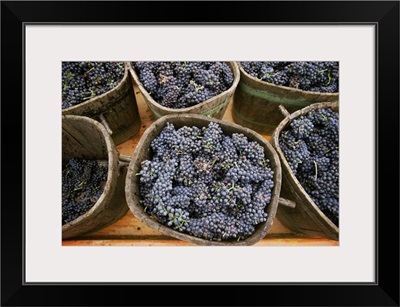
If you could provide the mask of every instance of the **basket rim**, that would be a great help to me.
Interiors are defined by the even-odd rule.
[[[309,194],[305,191],[303,187],[294,174],[279,144],[279,137],[281,132],[296,118],[317,109],[337,107],[339,108],[339,102],[321,102],[319,103],[314,103],[308,106],[298,110],[292,113],[287,115],[279,124],[275,129],[271,136],[271,144],[275,149],[281,161],[282,172],[287,171],[289,175],[290,175],[288,179],[294,182],[298,188],[300,193],[304,197],[320,216],[329,226],[333,230],[339,234],[339,227],[334,224],[321,210],[317,205],[311,198]]]
[[[223,96],[234,92],[240,80],[240,72],[238,67],[237,62],[231,61],[226,61],[227,63],[231,63],[232,67],[232,71],[234,75],[234,80],[231,86],[226,90],[198,104],[189,107],[176,109],[163,106],[156,101],[154,99],[150,94],[144,87],[131,63],[135,61],[130,61],[132,62],[128,62],[129,68],[130,73],[143,96],[146,98],[144,100],[148,106],[148,101],[149,101],[162,111],[170,113],[189,113],[196,110],[209,103]]]
[[[255,244],[265,236],[272,224],[277,211],[282,179],[281,167],[279,157],[271,144],[257,132],[239,125],[214,118],[205,116],[198,114],[187,113],[185,114],[172,114],[166,115],[156,120],[144,133],[136,147],[131,159],[128,169],[125,185],[126,200],[129,208],[134,216],[151,228],[170,236],[199,245],[230,246],[246,246]],[[195,118],[208,123],[213,122],[221,124],[221,128],[231,126],[239,133],[244,132],[251,135],[262,143],[263,148],[267,149],[274,159],[275,166],[274,173],[274,186],[272,190],[272,197],[265,209],[267,211],[267,206],[271,206],[270,213],[267,217],[267,221],[263,222],[262,228],[257,229],[252,235],[242,240],[238,241],[231,240],[213,241],[191,235],[184,232],[180,232],[157,221],[151,218],[150,215],[144,212],[143,207],[137,200],[141,198],[140,193],[134,196],[132,192],[133,181],[140,164],[144,159],[139,159],[139,153],[150,148],[143,148],[143,144],[153,137],[153,140],[158,134],[153,133],[153,128],[162,123],[164,128],[166,123],[172,120],[180,118],[189,119]]]
[[[257,78],[252,76],[244,70],[244,69],[241,64],[241,62],[237,62],[238,67],[241,74],[250,79],[261,84],[262,84],[288,91],[294,91],[292,92],[302,93],[315,96],[319,96],[323,95],[329,97],[329,96],[334,97],[339,96],[339,92],[332,93],[322,92],[317,92],[302,90],[286,86],[278,85],[268,82],[260,80]]]

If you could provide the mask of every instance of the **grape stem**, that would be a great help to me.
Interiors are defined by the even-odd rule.
[[[317,179],[318,170],[317,169],[317,163],[314,159],[313,163],[314,161],[315,171],[315,179]]]
[[[329,85],[331,81],[331,76],[329,71],[328,76],[328,83],[327,81],[326,85]]]
[[[94,70],[95,67],[93,67],[91,68],[83,74],[83,77],[86,77],[90,71]]]

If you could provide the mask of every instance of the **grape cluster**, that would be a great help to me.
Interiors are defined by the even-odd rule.
[[[62,109],[68,108],[79,104],[98,95],[105,93],[117,86],[124,76],[125,70],[123,62],[86,62],[88,61],[74,62],[69,61],[67,62],[62,62]]]
[[[250,236],[255,232],[256,225],[266,221],[267,215],[265,208],[271,201],[274,184],[273,177],[274,173],[270,166],[270,161],[266,158],[263,147],[255,141],[250,141],[242,133],[234,133],[230,136],[224,134],[219,124],[211,122],[206,127],[186,126],[176,129],[172,123],[167,122],[160,134],[154,138],[150,145],[152,159],[142,161],[140,172],[136,174],[140,177],[141,206],[143,204],[144,211],[164,225],[193,236],[215,241],[230,240],[240,240]]]
[[[232,71],[226,62],[152,62],[132,62],[132,66],[136,71],[140,80],[153,99],[162,106],[174,109],[179,109],[193,106],[211,98],[227,90],[233,84],[234,76]]]
[[[331,62],[317,61],[309,62],[305,61],[287,62],[279,62],[249,61],[247,62],[240,62],[243,69],[252,76],[260,80],[278,85],[285,86],[311,92],[336,93],[339,91],[339,62]]]
[[[90,210],[97,201],[103,192],[107,178],[108,166],[96,160],[92,160],[73,158],[63,161],[62,167],[62,225],[63,225],[77,218]]]
[[[312,110],[306,114],[293,119],[288,128],[282,132],[279,138],[279,145],[286,159],[294,174],[304,189],[315,203],[328,218],[337,226],[339,225],[339,114],[330,108]]]

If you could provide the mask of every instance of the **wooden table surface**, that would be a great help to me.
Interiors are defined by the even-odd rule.
[[[165,235],[152,229],[140,221],[128,210],[124,216],[114,223],[100,230],[91,232],[81,236],[70,239],[62,240],[62,246],[192,246],[195,244],[188,242],[179,240]],[[265,237],[254,246],[338,246],[340,242],[325,238],[311,238],[294,232],[287,228],[275,217],[272,225]],[[151,117],[151,112],[145,103],[136,85],[134,85],[139,112],[142,122],[140,130],[135,136],[116,147],[121,154],[130,156],[132,155],[139,140],[143,133],[154,121]],[[232,101],[231,101],[222,119],[226,121],[233,122],[231,111]],[[270,135],[262,135],[269,141]]]

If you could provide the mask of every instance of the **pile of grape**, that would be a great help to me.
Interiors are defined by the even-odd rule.
[[[157,103],[165,107],[175,109],[179,109],[194,106],[219,94],[230,88],[234,80],[234,76],[232,71],[226,62],[132,62],[132,65],[145,89]]]
[[[151,159],[142,161],[139,174],[141,201],[145,212],[170,228],[204,239],[217,241],[228,240],[240,240],[250,236],[255,232],[255,226],[260,223],[265,222],[267,218],[266,207],[271,201],[274,184],[273,177],[274,173],[266,156],[263,148],[258,142],[250,141],[242,133],[234,133],[230,136],[224,134],[219,124],[211,122],[206,127],[186,126],[176,129],[172,123],[167,122],[160,134],[152,141],[150,147],[153,154]]]
[[[285,86],[311,92],[335,93],[339,92],[339,62],[313,61],[309,62],[305,61],[287,62],[282,61],[268,62],[259,61],[257,62],[250,62],[241,62],[241,65],[246,72],[252,76],[260,80],[278,85]]]
[[[68,108],[79,104],[98,95],[105,93],[117,86],[123,78],[125,73],[124,62],[82,62],[62,62],[62,109]]]
[[[316,109],[294,119],[292,121],[286,130],[282,131],[279,137],[279,145],[286,159],[294,174],[304,189],[314,202],[329,219],[337,226],[339,225],[339,114],[330,108]]]
[[[63,225],[75,219],[89,211],[97,201],[103,192],[105,184],[107,180],[107,175],[108,169],[107,165],[100,163],[96,160],[90,160],[73,158],[63,161],[62,168],[62,225]]]

